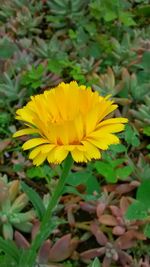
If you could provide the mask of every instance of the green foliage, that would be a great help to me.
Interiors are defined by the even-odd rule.
[[[94,199],[99,195],[100,191],[100,186],[96,178],[90,170],[90,169],[86,171],[72,172],[68,175],[67,181],[67,185],[64,192],[76,194],[80,196],[84,199],[88,200],[89,199]],[[76,188],[77,187],[81,185],[86,187],[82,195]]]
[[[101,267],[101,264],[98,258],[96,258],[92,261],[94,262],[92,262],[87,266],[90,267]]]
[[[58,59],[54,58],[56,59],[51,58],[53,59],[49,59],[48,64],[48,69],[49,71],[59,75],[63,73],[61,72],[65,71],[63,70],[71,66],[72,64],[72,63],[68,61],[66,57]]]
[[[139,138],[139,134],[137,130],[129,125],[127,125],[125,129],[125,132],[123,133],[125,141],[127,142],[127,144],[132,146],[135,147],[139,146],[140,142]]]
[[[2,136],[6,136],[4,135],[8,136],[10,135],[10,131],[9,128],[8,128],[11,122],[11,118],[12,120],[10,113],[6,112],[2,112],[4,113],[0,113],[0,133]],[[1,107],[1,103],[0,105]]]
[[[150,136],[150,126],[148,126],[143,129],[143,133],[148,136]]]
[[[45,178],[50,180],[51,178],[52,177],[56,175],[55,170],[51,169],[48,165],[42,165],[44,166],[33,167],[28,169],[27,172],[27,176],[32,179],[33,178],[37,178],[35,179],[41,178]]]
[[[11,58],[18,49],[17,45],[11,41],[11,40],[7,38],[4,38],[0,40],[0,59],[6,59],[4,60]]]
[[[133,253],[135,259],[139,259],[145,255],[150,256],[149,245],[144,243],[143,241],[139,241],[138,243],[137,241],[137,246],[135,246],[130,249],[129,248],[129,253]]]
[[[26,184],[22,182],[22,188],[23,190],[26,194],[33,205],[33,206],[35,209],[37,213],[39,219],[42,220],[43,216],[45,212],[45,208],[43,204],[42,200],[38,193],[30,187],[26,185]]]
[[[45,69],[43,65],[41,63],[36,69],[33,65],[31,69],[32,70],[27,71],[22,78],[22,84],[26,86],[30,86],[34,89],[38,89],[37,88],[42,86],[43,82],[42,79],[43,81],[43,76]]]
[[[130,166],[126,166],[122,164],[124,164],[126,160],[125,158],[119,159],[114,160],[109,157],[104,160],[106,161],[99,161],[95,162],[94,167],[95,167],[97,172],[105,178],[108,183],[115,183],[119,180],[125,180],[125,179],[132,174],[133,170],[134,169]]]
[[[150,7],[149,2],[150,1],[146,0],[142,2],[145,2],[143,3],[148,5],[140,5],[136,10],[136,15],[138,16],[145,17],[149,17],[150,13]]]
[[[85,7],[86,9],[89,2],[89,0],[82,0],[84,1],[76,0],[48,0],[47,3],[47,4],[50,8],[50,13],[51,14],[47,15],[46,20],[51,23],[51,25],[55,28],[62,28],[68,26],[68,27],[75,23],[76,21],[77,23],[79,18],[80,20],[85,13]]]
[[[6,267],[9,266],[11,267],[16,266],[18,267],[18,263],[17,265],[20,256],[20,252],[18,248],[16,246],[14,242],[9,240],[3,240],[1,236],[0,238],[0,263],[2,267]],[[2,251],[3,253],[3,254],[1,253]]]
[[[126,26],[132,26],[136,24],[132,17],[132,13],[131,13],[126,9],[130,7],[130,5],[128,1],[114,0],[115,1],[107,0],[94,0],[90,5],[92,14],[95,18],[99,20],[100,18],[104,19],[105,22],[111,22],[117,19],[118,20],[123,24]]]
[[[148,218],[149,217],[150,201],[149,195],[150,191],[150,180],[146,180],[142,182],[137,191],[136,199],[129,207],[126,213],[125,218],[131,220],[144,220]],[[144,232],[145,236],[150,237],[150,225],[148,222],[144,228]]]

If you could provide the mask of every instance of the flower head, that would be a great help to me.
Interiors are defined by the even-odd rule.
[[[103,97],[98,94],[98,92],[92,92],[91,89],[84,86],[80,86],[74,81],[67,84],[61,83],[55,88],[44,92],[43,94],[32,96],[30,101],[22,108],[17,110],[17,119],[23,121],[27,128],[17,131],[14,135],[14,137],[31,134],[34,136],[23,144],[23,150],[32,149],[28,157],[33,160],[33,164],[38,165],[42,164],[47,159],[49,163],[61,163],[67,156],[69,152],[70,152],[75,162],[86,162],[92,159],[99,159],[101,156],[100,150],[107,150],[110,144],[119,144],[119,138],[113,134],[122,131],[127,120],[126,118],[114,118],[106,119],[106,116],[116,109],[117,107],[109,97]]]

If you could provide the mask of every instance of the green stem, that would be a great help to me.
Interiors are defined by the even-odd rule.
[[[70,154],[69,154],[66,159],[64,163],[64,166],[61,177],[60,177],[57,185],[51,199],[50,200],[49,204],[42,220],[39,232],[36,237],[33,241],[30,248],[26,261],[26,267],[33,267],[36,260],[37,251],[41,246],[44,241],[45,240],[46,240],[53,229],[54,228],[50,227],[52,222],[51,220],[52,218],[52,214],[53,210],[56,206],[61,195],[65,184],[67,179],[67,177],[73,163],[73,160]]]

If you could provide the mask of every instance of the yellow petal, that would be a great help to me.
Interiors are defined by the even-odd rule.
[[[95,159],[99,159],[101,156],[99,149],[95,146],[91,144],[91,143],[86,141],[82,141],[82,144],[85,146],[86,150],[85,154],[87,158],[87,154],[92,160],[92,158]]]
[[[104,137],[107,139],[105,139],[108,143],[109,145],[114,144],[119,144],[120,142],[119,138],[115,135],[113,134],[108,134]]]
[[[43,144],[41,147],[41,151],[44,155],[44,153],[49,153],[52,149],[56,147],[56,145],[54,144],[45,144],[47,145]]]
[[[49,145],[48,143],[48,145],[43,144],[35,148],[31,151],[29,155],[29,159],[33,159],[41,152],[43,154],[47,154],[56,146],[54,145]]]
[[[73,151],[71,151],[72,158],[73,158],[75,162],[84,162],[85,158],[84,156],[84,152],[83,151],[79,151],[76,147]]]
[[[38,166],[42,164],[45,160],[47,155],[45,154],[39,153],[41,154],[39,154],[34,158],[33,163],[34,165]]]
[[[100,110],[100,106],[99,104],[91,110],[87,115],[85,118],[86,136],[87,135],[92,131],[94,130],[98,121],[99,117]]]
[[[115,133],[120,132],[124,130],[125,126],[124,124],[111,124],[113,125],[109,124],[111,125],[105,125],[101,126],[103,127],[99,126],[97,131],[93,132],[100,136],[103,134],[106,135],[104,134],[111,133]]]
[[[24,143],[22,147],[24,149],[22,150],[27,150],[37,146],[45,143],[49,143],[49,141],[43,138],[34,138],[30,140],[29,140]]]
[[[108,148],[108,146],[112,144],[119,144],[120,142],[118,137],[112,134],[105,134],[105,135],[100,137],[95,135],[93,135],[93,137],[87,139],[90,143],[94,145],[103,150],[109,149]]]
[[[116,124],[120,123],[118,124],[123,123],[127,123],[128,121],[128,119],[126,118],[122,118],[118,117],[120,118],[115,118],[107,119],[99,123],[101,124],[98,125],[102,126],[111,124],[115,124],[118,123]]]
[[[103,109],[103,113],[102,111],[100,118],[99,116],[99,121],[101,121],[103,119],[109,114],[116,109],[117,109],[118,105],[113,104],[112,106],[110,101],[110,104],[108,103],[105,104]]]
[[[77,140],[80,140],[78,141],[82,140],[84,133],[84,128],[83,119],[81,115],[82,114],[78,114],[74,121],[75,129]]]
[[[59,163],[61,163],[67,156],[69,152],[69,151],[66,150],[62,147],[57,147],[55,150],[55,160]]]
[[[28,103],[26,106],[20,109],[19,108],[16,112],[18,118],[19,115],[19,119],[25,121],[29,122],[30,123],[34,122],[33,121],[33,113],[28,107]]]
[[[54,163],[55,164],[56,163],[55,156],[55,148],[53,149],[48,153],[47,158],[48,162],[50,163]]]
[[[25,128],[27,129],[22,129],[13,134],[13,137],[18,137],[24,135],[32,134],[37,133],[39,133],[39,130],[38,129],[30,128]]]
[[[100,139],[100,140],[92,138],[87,138],[87,142],[88,141],[92,144],[96,146],[98,148],[103,150],[107,150],[108,148],[108,142],[106,143],[104,139]]]
[[[39,146],[35,148],[30,152],[29,156],[29,159],[34,159],[41,151],[41,146]]]

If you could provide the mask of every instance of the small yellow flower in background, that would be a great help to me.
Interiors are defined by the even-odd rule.
[[[14,137],[30,134],[34,134],[34,137],[23,144],[23,150],[32,149],[28,157],[33,160],[33,164],[38,165],[42,164],[47,159],[49,163],[61,163],[67,156],[69,152],[70,152],[75,162],[86,162],[92,159],[99,159],[101,156],[100,150],[107,150],[110,144],[119,144],[119,138],[113,134],[124,130],[124,125],[128,120],[125,118],[116,118],[106,119],[104,118],[118,107],[107,97],[103,97],[98,94],[98,92],[92,92],[91,89],[84,86],[80,86],[74,81],[68,84],[61,83],[55,88],[44,92],[43,94],[32,96],[27,105],[22,108],[17,110],[17,119],[23,121],[27,128],[17,131],[14,135]]]

